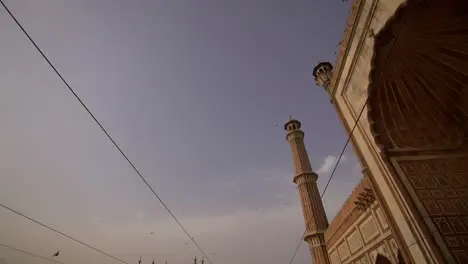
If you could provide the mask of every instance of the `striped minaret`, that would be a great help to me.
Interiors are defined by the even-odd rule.
[[[303,214],[306,226],[306,233],[304,240],[309,244],[309,248],[312,254],[313,264],[330,264],[329,258],[324,239],[324,233],[328,226],[328,222],[316,182],[318,177],[312,169],[304,143],[304,133],[301,129],[301,122],[290,117],[289,121],[283,126],[287,133],[287,139],[291,147],[295,172],[293,182],[297,184],[302,205]]]

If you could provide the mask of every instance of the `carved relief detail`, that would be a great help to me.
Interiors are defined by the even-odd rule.
[[[409,180],[415,192],[428,214],[431,220],[437,228],[439,232],[453,256],[460,263],[468,263],[468,157],[459,158],[435,159],[419,161],[400,161],[399,164],[406,176]]]

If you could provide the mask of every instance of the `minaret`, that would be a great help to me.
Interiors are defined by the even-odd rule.
[[[320,62],[314,67],[313,71],[313,75],[315,79],[317,85],[324,88],[327,92],[329,95],[332,99],[333,93],[334,92],[330,90],[330,84],[332,77],[332,73],[333,67],[331,63],[327,62]]]
[[[301,129],[301,123],[290,117],[289,121],[284,125],[284,129],[288,132],[286,138],[290,144],[292,153],[295,171],[293,182],[298,185],[299,192],[302,205],[303,214],[306,227],[306,233],[304,240],[309,244],[309,248],[312,254],[313,264],[330,264],[329,258],[324,238],[324,233],[328,226],[328,222],[318,188],[316,183],[318,176],[312,169],[304,143],[304,133]]]

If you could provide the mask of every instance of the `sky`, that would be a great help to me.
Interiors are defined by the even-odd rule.
[[[306,144],[313,168],[319,173],[318,188],[323,189],[347,137],[325,91],[315,85],[311,72],[317,61],[336,61],[337,43],[341,40],[351,4],[337,0],[174,0],[170,1],[156,0],[3,0],[72,87],[119,144],[168,206],[208,255],[213,264],[262,263],[287,264],[304,230],[304,224],[297,190],[292,182],[293,168],[291,154],[282,126],[290,115],[302,121]],[[0,141],[0,203],[130,263],[136,263],[141,255],[144,263],[165,263],[191,263],[194,256],[202,257],[199,252],[39,54],[4,10],[0,7],[0,122],[2,126]],[[1,246],[6,245],[47,257],[60,249],[59,262],[68,263],[110,264],[118,262],[5,210],[0,208],[0,261],[9,264],[44,264],[48,262]],[[333,218],[361,177],[359,165],[350,145],[323,199],[329,219]],[[307,246],[303,243],[294,263],[303,264],[312,262]]]

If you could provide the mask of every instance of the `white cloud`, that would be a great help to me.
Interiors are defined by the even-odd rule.
[[[332,171],[338,160],[338,157],[332,155],[328,155],[324,160],[324,161],[317,171],[318,174],[330,173]],[[347,158],[344,154],[341,158],[340,163],[342,163],[346,162]]]

